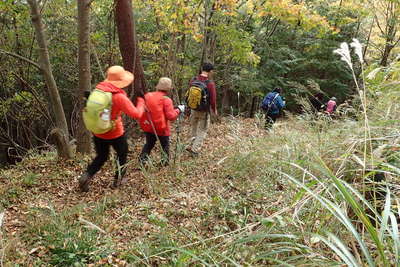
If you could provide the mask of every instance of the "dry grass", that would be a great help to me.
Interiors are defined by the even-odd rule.
[[[129,182],[115,191],[110,188],[113,167],[110,160],[97,175],[89,193],[78,193],[76,179],[86,166],[89,159],[79,157],[73,161],[59,162],[52,153],[32,156],[13,168],[1,172],[0,185],[1,203],[7,215],[3,226],[5,241],[9,245],[4,258],[6,263],[14,262],[21,264],[57,264],[64,267],[73,264],[108,264],[120,266],[128,264],[150,266],[165,264],[180,266],[193,264],[212,265],[256,265],[277,264],[281,260],[306,263],[317,266],[324,262],[333,262],[337,259],[322,244],[311,241],[309,233],[329,226],[331,218],[310,196],[289,182],[281,173],[286,173],[310,185],[318,193],[325,187],[315,187],[311,180],[298,169],[291,167],[287,163],[294,163],[302,166],[324,181],[324,171],[317,165],[317,159],[322,159],[333,172],[350,182],[359,180],[360,173],[357,158],[349,155],[363,155],[363,132],[357,121],[340,120],[330,121],[323,120],[311,121],[290,117],[278,123],[270,134],[258,128],[256,120],[228,117],[217,124],[212,124],[203,152],[198,158],[192,158],[184,152],[178,152],[177,164],[168,168],[151,168],[146,171],[133,171],[143,140],[131,139]],[[188,134],[188,125],[183,125],[182,141]],[[379,137],[386,128],[375,131],[375,137]],[[173,132],[171,148],[175,149],[176,145]],[[157,160],[158,149],[152,153]],[[278,251],[270,256],[267,251]],[[179,151],[184,150],[178,144]]]

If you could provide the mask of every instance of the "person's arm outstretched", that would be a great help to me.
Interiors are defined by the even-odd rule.
[[[173,106],[173,103],[171,99],[167,97],[165,98],[164,99],[164,113],[167,120],[171,121],[176,120],[180,113],[180,111],[177,107],[176,110]]]
[[[138,97],[136,106],[134,105],[128,97],[120,93],[115,101],[114,105],[118,105],[121,111],[128,115],[130,117],[134,119],[139,119],[141,118],[144,111],[144,100],[142,97]]]

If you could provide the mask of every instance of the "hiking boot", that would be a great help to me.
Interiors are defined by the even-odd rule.
[[[118,188],[118,187],[127,183],[128,181],[128,179],[126,178],[120,177],[122,178],[114,178],[114,180],[112,184],[111,183],[111,188],[114,189]]]
[[[111,186],[111,188],[115,189],[116,188],[120,186],[126,179],[124,179],[126,173],[126,169],[125,168],[121,168],[120,171],[117,171],[114,176],[114,180]]]
[[[192,155],[190,156],[197,157],[199,154],[199,152],[194,151],[189,147],[187,147],[186,150],[187,151]]]
[[[83,192],[88,192],[89,190],[89,184],[91,180],[92,176],[91,176],[86,172],[85,172],[80,176],[79,181],[79,187],[82,193]]]
[[[114,177],[113,184],[112,182],[111,188],[114,189],[118,188],[120,185],[121,183],[119,178],[118,180],[117,176],[115,179]]]

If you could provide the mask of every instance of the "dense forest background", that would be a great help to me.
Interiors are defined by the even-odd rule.
[[[72,1],[68,0],[32,1],[5,0],[0,2],[0,62],[1,155],[17,158],[33,148],[47,147],[51,140],[51,129],[58,127],[68,132],[66,143],[77,139],[79,152],[88,152],[81,144],[83,136],[87,136],[80,121],[83,91],[91,88],[104,78],[104,71],[108,66],[119,64],[136,73],[135,88],[129,93],[134,99],[135,92],[151,90],[160,76],[172,77],[176,89],[173,93],[174,102],[181,101],[189,79],[198,72],[202,62],[209,61],[216,65],[215,79],[218,91],[218,108],[221,114],[241,114],[245,116],[253,116],[263,95],[277,86],[283,87],[287,103],[287,112],[302,112],[301,101],[319,92],[323,93],[326,101],[330,96],[336,96],[340,103],[353,97],[356,91],[352,77],[345,64],[332,52],[342,42],[357,38],[362,44],[367,67],[379,65],[384,67],[397,58],[399,38],[399,1],[382,0],[372,1],[320,1],[260,0],[244,1],[222,0],[129,1],[117,0]],[[57,97],[52,94],[41,64],[40,52],[45,49],[37,42],[38,36],[31,19],[32,11],[36,4],[47,43],[50,67],[65,115],[65,123],[61,123],[64,114],[59,115]],[[357,77],[360,72],[359,64],[355,69]]]

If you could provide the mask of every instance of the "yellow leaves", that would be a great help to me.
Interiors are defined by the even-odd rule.
[[[218,0],[220,1],[216,1],[215,6],[216,9],[219,10],[224,10],[222,9],[229,10],[233,10],[237,5],[238,4],[237,1],[233,0]]]
[[[156,10],[156,12],[155,12],[158,17],[163,17],[167,14],[163,11],[161,10]]]
[[[268,12],[265,10],[260,10],[259,12],[258,10],[257,17],[264,17],[268,15]]]
[[[225,55],[230,61],[238,63],[245,65],[248,64],[252,65],[256,65],[260,62],[260,57],[253,52],[252,42],[254,41],[253,36],[245,31],[238,29],[234,26],[230,25],[226,25],[220,24],[214,28],[216,34],[220,36],[224,36],[224,38],[218,39],[218,46],[224,51]]]
[[[290,1],[286,0],[274,0],[272,1],[267,1],[264,7],[266,10],[267,14],[277,17],[278,17],[283,20],[293,20],[294,18],[298,18],[299,15],[306,10],[303,4],[294,4]]]
[[[259,56],[252,51],[248,53],[248,61],[251,65],[255,66],[259,64],[261,58],[259,57],[261,56]]]
[[[220,11],[224,14],[230,16],[236,16],[237,14],[237,9],[239,6],[239,5],[238,1],[234,0],[220,0],[215,2],[215,9]]]
[[[254,1],[252,0],[250,0],[246,2],[246,6],[248,10],[253,10],[255,5],[254,6]]]
[[[193,38],[196,42],[200,42],[199,43],[203,41],[203,36],[204,38],[203,34],[197,33],[196,32],[193,36]]]
[[[153,41],[142,40],[139,44],[140,44],[140,48],[143,52],[151,54],[155,54],[159,49],[160,48],[158,43],[154,43]]]
[[[192,33],[195,26],[194,26],[198,21],[192,18],[198,17],[197,11],[198,5],[191,1],[181,0],[166,0],[162,1],[146,0],[142,0],[135,6],[140,6],[143,4],[147,13],[151,16],[156,16],[159,28],[159,32],[170,33]]]
[[[309,10],[306,5],[302,3],[296,4],[289,0],[270,0],[265,3],[257,12],[257,17],[263,17],[269,15],[277,18],[289,24],[299,26],[306,30],[317,29],[321,32],[333,31],[326,19],[316,13]]]
[[[184,19],[183,23],[185,27],[189,28],[191,25],[190,21],[188,19]]]

